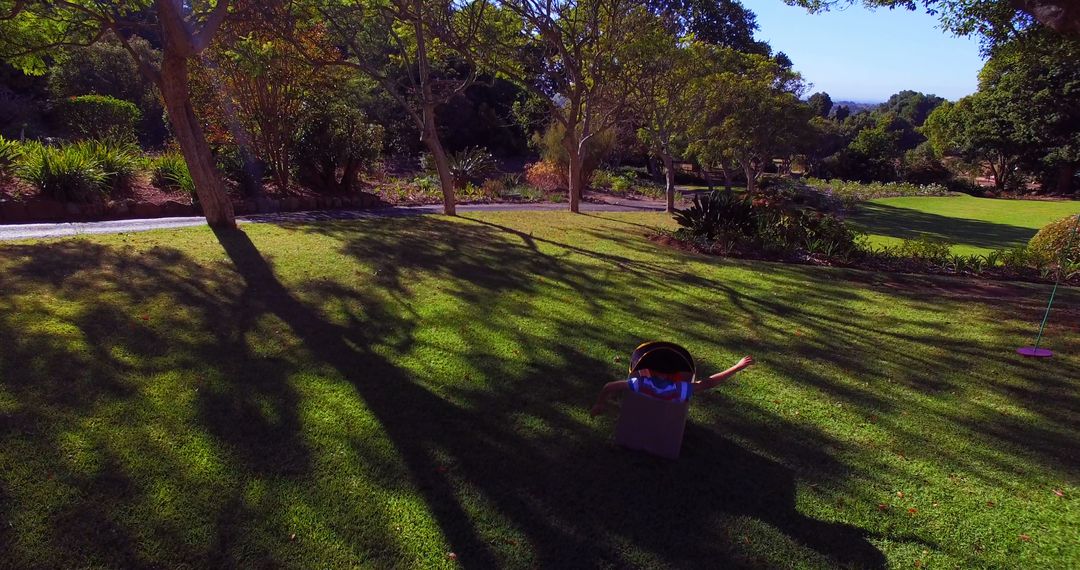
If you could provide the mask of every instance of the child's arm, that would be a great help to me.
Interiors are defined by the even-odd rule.
[[[755,363],[753,357],[748,355],[744,357],[736,364],[730,368],[722,372],[713,375],[702,381],[692,383],[694,392],[697,393],[708,390],[723,382],[735,374]]]
[[[608,398],[614,393],[623,391],[629,389],[629,383],[625,380],[608,383],[603,387],[596,402],[590,411],[591,415],[596,416],[601,414],[605,411]]]

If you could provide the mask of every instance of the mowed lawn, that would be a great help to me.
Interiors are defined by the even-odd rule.
[[[1047,201],[990,199],[962,195],[951,197],[909,197],[878,199],[863,203],[851,219],[868,233],[872,244],[879,245],[898,245],[904,239],[914,239],[924,235],[954,243],[954,254],[984,254],[990,251],[1024,245],[1046,224],[1080,212],[1080,201]]]
[[[489,213],[455,218],[423,216],[286,226],[253,224],[220,236],[204,228],[0,245],[0,566],[15,567],[708,567],[1066,568],[1080,566],[1080,293],[1066,288],[1046,334],[1055,360],[1023,361],[1012,352],[1033,336],[1049,288],[716,259],[675,252],[646,240],[647,226],[668,223],[660,214]],[[602,383],[625,376],[628,352],[644,339],[683,342],[710,373],[750,352],[760,364],[694,402],[681,460],[670,462],[619,449],[610,440],[616,414],[594,419],[586,412]]]

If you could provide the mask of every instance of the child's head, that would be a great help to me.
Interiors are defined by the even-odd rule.
[[[630,363],[630,373],[645,369],[662,374],[668,375],[689,374],[692,378],[696,370],[693,358],[686,349],[674,343],[653,341],[645,343],[637,347],[631,356]]]

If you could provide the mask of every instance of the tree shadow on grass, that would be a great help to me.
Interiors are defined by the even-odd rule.
[[[134,254],[80,240],[4,249],[18,260],[5,266],[0,313],[31,315],[21,323],[0,318],[2,386],[21,403],[20,411],[0,413],[5,450],[19,445],[21,465],[49,469],[74,489],[92,490],[72,501],[74,541],[53,529],[36,552],[59,565],[301,565],[310,551],[286,551],[282,512],[306,506],[359,560],[390,565],[406,559],[414,545],[396,541],[398,520],[377,497],[358,495],[346,485],[362,469],[386,490],[416,495],[465,566],[681,566],[884,565],[865,530],[806,517],[795,508],[795,479],[823,482],[856,495],[862,490],[845,488],[849,477],[876,482],[878,474],[857,472],[838,456],[855,451],[808,423],[789,420],[765,407],[712,394],[699,401],[681,461],[670,463],[618,450],[582,412],[600,384],[622,370],[609,356],[626,352],[657,322],[678,322],[688,345],[725,347],[733,337],[774,358],[768,364],[776,373],[859,410],[862,415],[901,413],[905,389],[945,395],[959,388],[958,379],[935,380],[928,364],[963,370],[967,359],[1001,357],[950,335],[938,322],[894,323],[899,317],[851,314],[848,305],[868,293],[834,285],[846,273],[756,264],[731,264],[761,273],[760,282],[717,283],[685,267],[697,257],[676,254],[670,263],[647,261],[652,245],[618,233],[595,249],[494,224],[414,218],[367,224],[333,222],[291,229],[333,238],[343,257],[375,270],[357,281],[285,280],[244,231],[217,234],[229,260],[208,266],[166,247]],[[309,440],[301,405],[333,416],[334,401],[313,402],[297,372],[344,379],[377,421],[378,431],[341,429],[355,461],[329,477],[317,465],[337,458]],[[70,463],[66,433],[97,417],[105,403],[134,417],[102,416],[135,433],[130,441],[90,442],[102,458],[96,473],[116,485],[96,486]],[[158,443],[161,428],[192,437],[206,431],[227,475],[209,484],[172,446]],[[166,396],[195,398],[194,424],[168,418],[167,407],[143,409],[153,383],[136,379],[190,373],[193,391]],[[438,287],[463,304],[454,343],[440,344],[417,329],[439,325],[441,315],[423,314],[418,287]],[[732,308],[732,325],[752,328],[729,338],[692,327],[710,303]],[[981,445],[1064,435],[1058,423],[1051,428],[1017,425],[1014,433],[979,435]],[[156,514],[161,489],[180,488],[190,495],[178,500],[206,509],[197,515]],[[67,346],[64,335],[25,326],[37,312],[61,320],[85,338],[85,346]],[[785,361],[788,355],[834,360],[866,385]],[[439,354],[463,367],[415,364],[407,371],[387,353]],[[974,454],[947,458],[977,474],[998,459]],[[121,537],[95,546],[84,523],[114,529]],[[1061,466],[1062,456],[1037,449],[1024,458]],[[913,342],[935,343],[941,354],[908,354]],[[97,304],[72,313],[63,303],[90,296]],[[193,520],[210,542],[191,541],[184,528]],[[996,417],[954,418],[968,431]],[[508,311],[529,311],[526,326],[499,316]],[[33,305],[34,294],[47,290],[62,302]],[[138,529],[123,517],[134,509],[148,513]],[[1034,383],[1039,376],[1004,363],[1004,369]],[[266,355],[257,340],[292,344]],[[26,497],[6,483],[8,498],[25,505]],[[446,382],[445,374],[476,376],[473,382]],[[611,287],[613,277],[640,284],[640,288]],[[381,437],[391,443],[389,455],[370,444]],[[897,421],[897,438],[919,440]],[[499,303],[521,294],[536,303]],[[526,358],[512,359],[510,348],[528,351]],[[152,463],[131,462],[132,455],[153,457]],[[10,551],[14,535],[0,535]]]
[[[860,225],[869,233],[903,239],[914,239],[924,236],[928,236],[944,240],[955,244],[990,249],[1003,249],[1025,244],[1038,232],[1034,229],[1005,224],[946,216],[872,202],[864,202],[853,220]]]
[[[794,505],[794,478],[788,469],[747,451],[708,430],[694,431],[699,455],[672,464],[610,450],[588,427],[567,415],[566,406],[580,407],[580,401],[566,401],[568,383],[595,389],[595,379],[606,376],[609,366],[555,340],[525,336],[523,345],[560,355],[555,361],[531,365],[528,378],[500,378],[499,358],[473,352],[478,346],[472,344],[467,357],[497,381],[484,389],[455,394],[468,404],[458,406],[424,387],[363,347],[379,342],[363,329],[342,330],[326,323],[294,299],[243,232],[219,232],[217,237],[247,283],[259,285],[269,307],[297,333],[311,351],[349,380],[382,426],[457,555],[465,566],[485,567],[508,562],[507,544],[491,544],[504,529],[470,515],[480,503],[494,505],[496,513],[522,532],[531,549],[529,565],[569,567],[632,563],[623,548],[651,552],[670,563],[697,564],[707,556],[720,563],[760,565],[769,563],[748,554],[736,537],[715,535],[716,518],[743,516],[758,520],[831,559],[868,567],[882,567],[885,559],[855,528],[816,521],[798,514]],[[438,234],[455,255],[451,257],[401,244],[408,263],[383,249],[367,249],[355,241],[344,246],[352,255],[383,255],[380,266],[451,274],[476,295],[489,295],[505,287],[526,291],[537,277],[557,277],[588,289],[591,280],[573,268],[548,259],[517,255],[513,250],[491,251],[503,242],[482,226],[473,229],[445,228]],[[554,436],[532,438],[512,428],[524,415],[540,418]],[[494,254],[501,263],[497,277],[480,261]],[[579,340],[587,326],[570,319],[557,325],[574,329]],[[383,284],[398,285],[399,275],[390,272]],[[673,532],[664,528],[674,524],[689,532]],[[702,540],[702,533],[713,533],[713,540]],[[408,235],[425,234],[413,226]],[[423,219],[424,225],[442,225]]]

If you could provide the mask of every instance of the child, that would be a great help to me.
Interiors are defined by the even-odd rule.
[[[723,382],[738,372],[756,363],[752,356],[745,356],[735,365],[724,371],[713,375],[702,381],[694,381],[694,363],[688,352],[680,346],[670,343],[653,342],[644,344],[638,347],[631,358],[630,373],[628,380],[611,382],[605,385],[590,413],[595,416],[605,412],[607,399],[614,393],[630,390],[663,400],[688,401],[692,394],[708,390]]]

